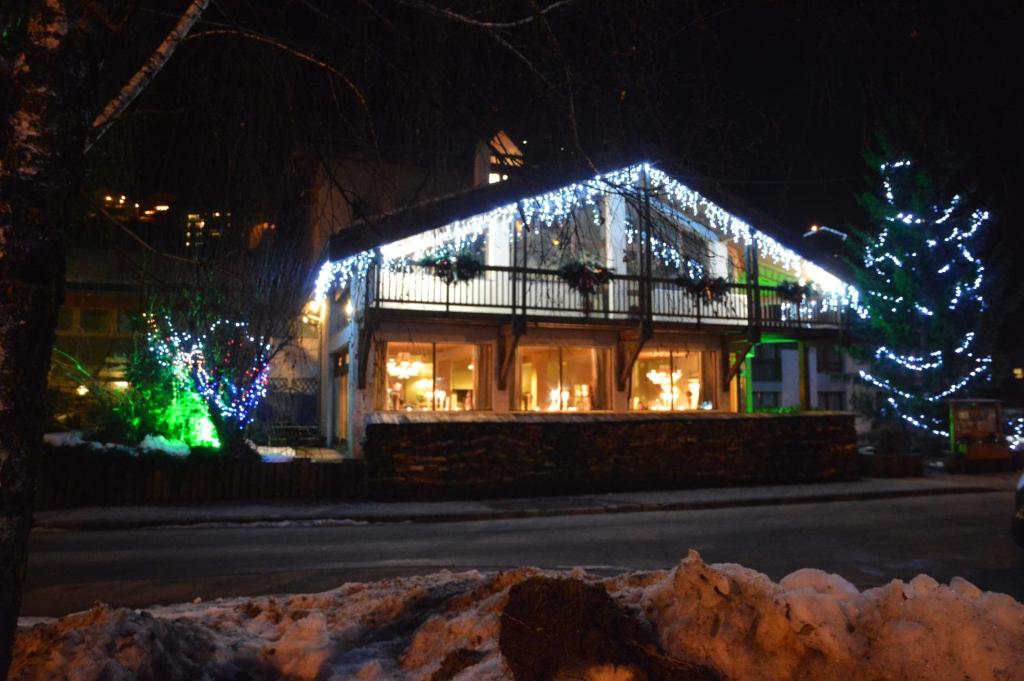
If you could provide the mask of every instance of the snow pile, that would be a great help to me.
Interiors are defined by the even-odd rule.
[[[91,449],[96,450],[122,451],[130,453],[135,453],[134,448],[126,445],[111,443],[102,443],[84,439],[84,433],[81,431],[69,431],[67,432],[61,432],[47,433],[43,435],[43,442],[48,445],[54,447],[74,447],[85,446]]]
[[[181,441],[167,438],[163,436],[149,434],[136,446],[112,443],[103,443],[85,439],[83,431],[44,433],[43,442],[51,447],[77,447],[84,446],[97,451],[120,451],[134,455],[138,454],[140,450],[157,451],[176,456],[187,456],[190,452],[189,446]]]
[[[664,648],[680,656],[695,659],[720,670],[727,678],[751,681],[779,679],[937,679],[984,681],[1024,679],[1024,606],[1005,594],[985,592],[957,577],[947,587],[922,574],[908,583],[896,580],[884,586],[861,592],[840,576],[809,569],[798,570],[776,584],[762,574],[734,564],[707,565],[693,552],[663,581],[644,591],[636,600],[655,629]]]
[[[289,462],[295,460],[297,453],[293,447],[287,446],[273,446],[257,445],[247,440],[248,444],[259,454],[263,462],[268,463],[276,463]]]
[[[173,439],[169,439],[163,436],[148,434],[144,438],[139,445],[140,449],[152,451],[157,451],[176,456],[188,456],[191,450],[187,444],[179,440]]]
[[[19,633],[11,679],[162,679],[284,678],[298,680],[387,679],[428,680],[435,676],[463,681],[511,678],[498,649],[499,618],[511,586],[535,575],[576,577],[604,585],[613,598],[651,626],[667,654],[713,667],[732,680],[896,681],[900,680],[1007,681],[1024,677],[1024,606],[1005,595],[984,592],[957,578],[947,587],[926,576],[861,592],[840,577],[815,570],[799,570],[776,584],[764,575],[734,564],[707,565],[693,552],[673,570],[597,579],[582,572],[558,573],[526,568],[500,574],[448,573],[345,586],[320,594],[223,600],[141,611],[97,607],[90,611],[28,628]]]
[[[38,625],[16,639],[16,658],[8,678],[55,679],[123,679],[132,678],[169,679],[200,679],[205,671],[212,671],[212,656],[215,648],[207,631],[189,621],[155,617],[146,611],[112,610],[98,604],[92,610],[63,618],[47,625]]]

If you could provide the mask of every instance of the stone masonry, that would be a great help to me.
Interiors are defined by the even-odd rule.
[[[379,412],[367,417],[365,452],[370,496],[382,499],[474,497],[583,493],[730,485],[825,481],[854,478],[858,468],[853,414],[831,412],[814,412],[788,415],[719,413],[715,412],[608,414],[512,414]]]

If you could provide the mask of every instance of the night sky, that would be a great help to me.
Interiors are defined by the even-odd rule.
[[[861,150],[882,130],[934,163],[957,162],[963,178],[1007,221],[1015,212],[1015,189],[1021,179],[1019,152],[1021,102],[1016,39],[1024,14],[1020,3],[860,2],[837,1],[637,2],[578,0],[548,15],[555,44],[540,27],[499,34],[532,61],[529,68],[485,32],[424,13],[402,3],[215,3],[195,32],[236,24],[268,34],[340,67],[369,100],[366,111],[341,87],[313,68],[288,62],[280,52],[239,39],[205,39],[186,44],[136,108],[125,129],[145,160],[134,174],[144,190],[189,192],[187,177],[224,171],[244,142],[266,154],[280,153],[261,131],[287,145],[317,141],[345,149],[380,149],[382,154],[437,158],[500,126],[529,141],[528,156],[535,164],[581,166],[587,158],[602,166],[650,156],[741,194],[794,229],[816,221],[843,224],[864,221],[852,197],[865,186]],[[484,19],[523,16],[524,8],[509,2],[502,11],[472,14],[478,3],[463,3],[467,15]],[[125,69],[147,47],[148,33],[126,40]],[[575,98],[575,136],[566,107],[565,66],[570,70]],[[168,22],[168,15],[151,9],[139,18],[154,33]]]
[[[322,154],[359,153],[407,159],[426,166],[462,163],[458,154],[499,128],[528,141],[527,161],[556,174],[653,158],[686,180],[737,198],[770,217],[793,243],[810,223],[870,228],[854,196],[868,188],[862,152],[882,131],[920,162],[952,178],[951,190],[976,196],[995,213],[988,245],[998,271],[1011,272],[1019,258],[1022,97],[1017,57],[1024,2],[967,3],[824,0],[673,1],[575,0],[520,28],[492,31],[437,15],[418,0],[283,3],[225,0],[213,4],[194,33],[239,26],[268,36],[336,67],[338,77],[268,46],[234,36],[189,40],[95,157],[93,176],[142,194],[166,190],[193,204],[222,202],[224,197],[241,197],[261,211],[302,182],[301,171],[288,172],[300,147]],[[142,30],[122,36],[124,63],[109,65],[109,73],[130,72],[174,13],[143,8],[135,19]],[[473,22],[514,20],[530,13],[529,3],[445,3]]]

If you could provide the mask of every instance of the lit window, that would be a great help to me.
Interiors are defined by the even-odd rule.
[[[713,408],[714,402],[713,391],[708,383],[703,380],[704,363],[712,361],[712,354],[679,350],[652,350],[641,352],[634,364],[631,385],[630,410],[668,411],[690,410],[702,408]]]
[[[381,377],[385,387],[383,409],[414,411],[467,411],[489,408],[489,387],[486,383],[487,377],[485,351],[483,347],[470,344],[389,342]]]
[[[1024,367],[1017,367],[1013,368],[1013,378],[1020,380],[1024,379]]]
[[[604,349],[580,347],[521,347],[518,351],[518,409],[524,411],[585,411],[609,409],[607,384],[608,352]]]

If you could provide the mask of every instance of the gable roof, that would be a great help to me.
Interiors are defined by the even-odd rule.
[[[520,175],[499,183],[483,185],[418,203],[408,207],[355,222],[331,237],[329,243],[329,259],[337,261],[388,243],[436,229],[457,221],[469,218],[527,198],[539,196],[593,178],[593,172],[569,178],[563,176],[556,180],[536,173]]]
[[[506,211],[518,203],[528,206],[528,214],[544,216],[547,211],[541,204],[552,197],[561,198],[561,207],[566,208],[565,193],[575,189],[584,189],[593,195],[622,184],[623,178],[636,178],[643,169],[658,190],[670,194],[677,202],[704,213],[704,218],[715,231],[744,242],[756,241],[762,253],[786,269],[802,271],[805,262],[815,274],[813,279],[834,289],[848,289],[847,285],[829,270],[843,270],[830,255],[815,261],[803,256],[800,252],[813,252],[822,256],[821,248],[802,241],[799,249],[789,246],[786,238],[777,236],[782,230],[773,229],[771,234],[727,210],[707,196],[721,191],[697,191],[671,177],[652,163],[634,163],[596,176],[591,172],[567,179],[564,175],[555,182],[550,176],[524,175],[505,182],[482,186],[440,197],[370,219],[357,222],[331,237],[329,244],[329,261],[338,262],[380,247],[427,232],[484,216],[493,211]],[[821,268],[820,260],[829,261],[829,269]],[[759,226],[769,222],[760,215]],[[731,199],[730,204],[741,203]]]

